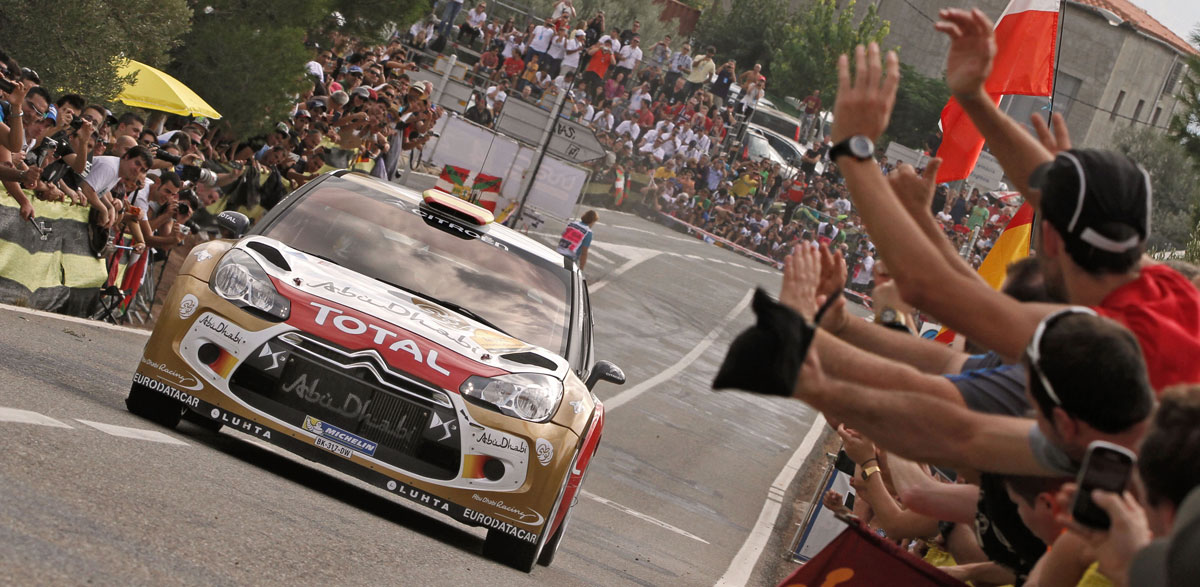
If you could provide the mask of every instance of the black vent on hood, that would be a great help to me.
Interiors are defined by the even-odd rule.
[[[540,367],[552,371],[556,370],[557,366],[554,362],[542,356],[532,352],[520,352],[501,355],[502,358],[509,361]]]
[[[246,247],[251,249],[263,256],[268,261],[285,271],[291,271],[290,265],[286,261],[281,253],[275,248],[267,244],[256,241],[252,241],[246,244]]]

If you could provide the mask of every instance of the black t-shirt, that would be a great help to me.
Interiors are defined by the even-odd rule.
[[[1035,564],[1046,551],[1046,545],[1025,526],[1018,513],[1016,504],[1009,499],[1005,487],[1003,476],[985,473],[981,476],[980,497],[976,518],[976,537],[988,559],[1012,570],[1017,576],[1016,586],[1022,585]]]
[[[717,76],[710,89],[711,93],[720,97],[725,98],[734,80],[734,75],[732,70],[723,68],[717,72]]]

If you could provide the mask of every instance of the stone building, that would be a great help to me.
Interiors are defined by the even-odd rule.
[[[1077,146],[1106,147],[1116,129],[1133,124],[1144,124],[1163,129],[1167,127],[1178,105],[1175,95],[1186,69],[1185,58],[1198,51],[1129,0],[1066,0],[1061,18],[1061,49],[1053,109],[1066,115],[1071,135]],[[942,77],[949,40],[932,29],[939,9],[952,4],[942,0],[873,0],[882,18],[891,22],[891,32],[885,43],[899,47],[901,60],[926,76]],[[1015,97],[1005,99],[1002,105],[1011,116],[1026,124],[1032,111],[1049,112],[1050,103],[1047,98]],[[977,0],[973,3],[995,20],[1008,4],[1008,0]],[[859,0],[862,7],[872,0]]]

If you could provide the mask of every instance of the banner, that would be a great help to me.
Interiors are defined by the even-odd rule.
[[[861,587],[885,585],[891,587],[926,587],[930,586],[961,587],[965,585],[922,560],[892,544],[870,531],[855,519],[845,519],[849,525],[836,539],[781,583],[778,587]]]
[[[20,217],[18,203],[5,192],[0,191],[0,302],[49,311],[63,311],[80,315],[87,311],[99,288],[104,285],[107,274],[104,262],[93,254],[88,243],[88,207],[74,206],[59,202],[46,202],[29,196],[37,218],[50,229],[44,241],[30,223]]]

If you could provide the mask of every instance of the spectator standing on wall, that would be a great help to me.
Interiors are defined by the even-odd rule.
[[[715,63],[713,58],[716,53],[715,47],[709,46],[706,50],[705,54],[693,60],[691,71],[686,77],[687,81],[686,90],[687,95],[691,95],[697,90],[703,87],[708,82],[715,72],[716,68]]]

